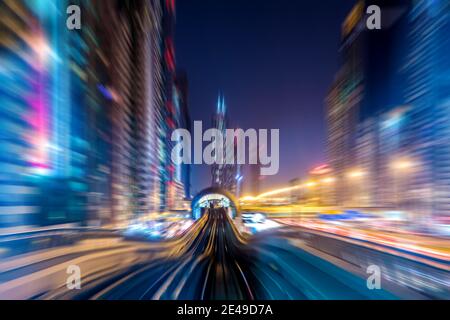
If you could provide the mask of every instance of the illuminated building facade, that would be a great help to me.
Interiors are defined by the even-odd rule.
[[[165,96],[162,88],[164,81],[162,73],[163,63],[161,51],[162,16],[163,12],[160,1],[147,2],[131,1],[126,3],[118,1],[96,3],[96,11],[99,16],[98,31],[102,36],[99,40],[99,63],[102,77],[97,86],[107,100],[106,104],[108,116],[111,122],[110,139],[111,170],[109,175],[112,200],[110,213],[103,216],[108,222],[120,225],[130,220],[159,210],[162,202],[161,189],[164,171],[161,167],[161,151],[165,143],[162,131],[164,126],[162,116]],[[99,23],[109,18],[110,24]]]
[[[163,151],[164,155],[161,164],[164,172],[161,193],[162,202],[160,208],[162,210],[176,210],[184,208],[184,201],[187,196],[185,185],[189,185],[189,170],[186,165],[176,165],[171,156],[171,151],[174,145],[171,139],[173,131],[180,128],[189,129],[190,125],[190,120],[187,111],[187,76],[177,72],[176,65],[174,39],[175,22],[176,18],[175,5],[175,0],[165,0],[163,7],[162,32],[163,50],[163,69],[165,100],[165,107],[163,111],[164,125],[163,129],[164,135],[164,144]]]
[[[111,65],[118,66],[112,69],[110,76],[113,93],[113,112],[112,116],[114,125],[113,152],[113,180],[114,218],[115,222],[127,221],[132,217],[138,217],[151,213],[179,208],[180,201],[184,199],[184,185],[181,177],[181,169],[173,164],[171,157],[172,142],[171,137],[173,130],[180,126],[180,119],[187,110],[181,110],[180,101],[181,97],[175,85],[175,53],[173,43],[173,26],[175,19],[175,1],[156,1],[132,1],[128,3],[117,2],[111,9],[116,16],[114,20],[117,25],[110,25],[111,44],[113,52]],[[117,29],[122,33],[117,38]]]
[[[19,150],[11,144],[15,140],[23,149],[17,160],[24,159],[22,170],[10,170],[5,190],[18,190],[13,198],[23,194],[22,205],[15,206],[11,201],[4,213],[5,221],[4,227],[80,222],[85,221],[88,215],[89,165],[90,148],[89,135],[91,129],[89,97],[87,88],[90,75],[85,71],[88,65],[89,51],[86,42],[87,25],[84,31],[70,31],[65,27],[66,21],[65,11],[68,5],[67,1],[49,1],[2,1],[2,30],[6,30],[1,36],[2,64],[5,68],[4,76],[8,76],[8,70],[16,72],[16,78],[10,80],[2,99],[10,102],[5,107],[2,121],[9,121],[16,117],[14,130],[16,137],[4,145],[6,154]],[[2,139],[12,139],[5,134]],[[33,198],[33,206],[27,206]],[[30,191],[34,196],[27,195]],[[23,187],[16,189],[23,183]]]
[[[360,0],[343,23],[341,52],[342,64],[326,100],[327,110],[328,138],[327,145],[328,160],[339,182],[336,186],[336,204],[348,207],[371,207],[380,206],[386,199],[385,181],[380,173],[391,155],[382,156],[381,146],[386,140],[380,141],[381,120],[392,110],[403,105],[402,89],[404,75],[400,70],[404,49],[404,42],[401,35],[405,33],[407,13],[409,9],[408,1],[375,1],[369,4],[379,4],[382,9],[382,30],[369,30],[366,26],[366,8],[369,3]]]
[[[308,185],[308,181],[306,184],[306,189],[309,190],[309,194],[316,198],[315,204],[323,206],[331,206],[335,204],[335,193],[336,179],[332,170],[328,165],[324,164],[316,167],[309,171],[309,188]]]
[[[166,209],[171,182],[180,183],[175,190],[177,196],[185,194],[183,174],[174,170],[170,157],[170,136],[173,128],[179,125],[188,126],[187,102],[180,103],[186,92],[174,90],[175,69],[172,29],[175,13],[175,1],[119,1],[51,0],[29,1],[6,0],[1,2],[0,63],[0,78],[10,84],[0,88],[0,96],[2,103],[0,132],[2,153],[0,160],[0,228],[70,223],[96,225],[104,224],[121,225],[141,216]],[[82,13],[82,29],[70,31],[66,26],[66,10],[69,4],[79,5]]]
[[[3,83],[10,83],[15,85],[0,85],[0,114],[2,121],[0,128],[0,228],[21,227],[36,223],[40,213],[38,205],[40,193],[38,187],[39,173],[45,171],[49,165],[49,158],[46,146],[49,136],[49,97],[45,94],[44,85],[48,78],[48,74],[45,66],[48,58],[47,54],[40,54],[42,48],[46,48],[48,44],[43,31],[32,11],[22,4],[15,1],[1,1],[0,6],[0,79]]]
[[[189,111],[189,87],[188,80],[186,72],[178,70],[175,83],[177,92],[178,109],[178,117],[179,127],[191,132],[191,119]],[[186,200],[191,199],[191,166],[188,164],[182,164],[179,169],[180,174],[179,179],[183,185],[184,189],[184,196]]]
[[[364,4],[360,1],[353,9],[344,23],[342,29],[342,42],[341,46],[342,58],[342,65],[336,76],[327,96],[326,101],[327,110],[326,111],[328,135],[327,144],[327,153],[328,161],[340,183],[336,188],[336,205],[347,205],[351,203],[352,195],[346,178],[348,170],[353,166],[355,162],[353,150],[357,131],[357,126],[359,111],[362,99],[363,85],[363,63],[361,55],[362,39],[361,35]]]
[[[448,139],[450,132],[450,80],[448,76],[450,72],[450,65],[448,59],[448,53],[450,49],[450,40],[448,36],[450,31],[450,2],[443,0],[415,1],[408,17],[410,26],[407,38],[408,44],[407,60],[405,64],[407,79],[405,92],[406,104],[411,107],[408,116],[408,143],[407,154],[411,162],[417,168],[412,172],[408,172],[409,180],[411,205],[414,209],[415,219],[426,223],[434,219],[448,219],[450,210],[450,144]]]
[[[450,165],[448,136],[449,132],[449,83],[447,75],[450,68],[446,56],[449,49],[450,5],[447,1],[379,1],[382,11],[382,30],[365,30],[364,3],[358,4],[344,23],[343,52],[343,65],[327,98],[328,144],[328,158],[340,182],[336,187],[337,203],[342,206],[387,208],[403,210],[409,214],[409,220],[424,225],[434,219],[444,219],[448,216],[450,200]]]

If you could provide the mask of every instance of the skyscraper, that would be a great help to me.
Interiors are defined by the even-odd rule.
[[[414,209],[415,219],[425,222],[435,218],[448,218],[450,210],[450,143],[448,138],[450,134],[450,80],[448,76],[450,69],[448,54],[450,47],[450,2],[443,0],[428,0],[424,1],[415,1],[408,16],[410,26],[407,36],[407,59],[405,66],[407,77],[405,92],[406,104],[410,106],[408,121],[406,154],[417,167],[415,171],[409,174],[409,196],[411,205]]]
[[[354,164],[354,158],[353,149],[355,141],[357,124],[363,89],[363,69],[361,52],[362,38],[361,33],[362,27],[361,27],[364,9],[364,2],[358,2],[346,19],[342,28],[342,42],[341,46],[342,58],[342,65],[336,76],[326,99],[327,113],[326,111],[328,132],[327,147],[328,162],[332,167],[337,179],[342,182],[337,188],[336,193],[336,200],[338,205],[345,205],[351,203],[351,194],[346,182],[346,177],[347,173]]]
[[[234,164],[217,163],[212,165],[211,170],[212,182],[212,186],[226,189],[235,194],[238,190],[238,184],[240,181],[240,167],[235,160]],[[212,127],[222,132],[223,137],[226,137],[226,131],[229,125],[229,121],[227,115],[227,110],[224,95],[219,94],[217,103],[216,112],[213,116],[212,123]],[[223,149],[223,159],[227,159],[227,154],[233,153],[236,161],[237,150],[236,141],[232,144],[227,144],[225,138],[222,146],[218,146]],[[234,148],[232,150],[227,148]]]
[[[39,203],[38,174],[45,172],[49,167],[49,158],[48,151],[45,147],[49,139],[49,101],[44,89],[48,76],[46,66],[48,55],[40,54],[40,50],[48,45],[48,41],[43,30],[31,9],[18,2],[9,0],[0,2],[0,28],[2,32],[0,38],[0,81],[12,84],[0,86],[0,98],[1,102],[0,113],[1,120],[0,133],[0,228],[15,227],[22,227],[36,223],[40,213]]]
[[[219,94],[216,108],[216,112],[213,116],[212,121],[212,127],[218,130],[225,136],[226,129],[228,125],[228,120],[226,114],[226,109],[225,100],[223,95]],[[227,177],[227,170],[224,164],[214,164],[211,168],[212,186],[217,187],[226,187]],[[223,142],[223,146],[218,146],[218,148],[223,148],[225,151],[225,142]],[[223,157],[225,160],[226,155],[223,153]]]
[[[177,92],[178,100],[178,108],[179,112],[178,117],[179,123],[179,127],[191,132],[191,119],[189,111],[189,87],[188,80],[186,72],[182,71],[178,71],[175,82]],[[184,196],[187,200],[191,198],[191,168],[189,164],[182,164],[180,170],[180,178],[184,188]]]
[[[380,120],[393,109],[402,107],[404,102],[401,92],[404,76],[401,70],[407,14],[409,7],[409,1],[384,1],[380,0],[369,3],[379,5],[382,9],[382,30],[369,30],[366,25],[367,16],[365,12],[368,2],[359,1],[352,10],[343,23],[342,32],[341,54],[342,64],[326,100],[327,110],[328,138],[327,145],[329,162],[339,182],[336,186],[336,201],[338,205],[370,207],[379,205],[382,198],[384,184],[380,179],[380,167],[385,159],[380,159],[380,137],[379,132]]]
[[[359,2],[344,24],[343,65],[327,98],[328,138],[328,152],[330,163],[341,181],[337,186],[338,204],[346,206],[365,206],[403,210],[416,225],[423,225],[435,219],[447,219],[450,206],[450,145],[447,138],[450,133],[449,81],[447,75],[450,69],[446,56],[450,46],[448,34],[450,29],[450,5],[448,1],[430,0],[426,1],[372,1],[371,4],[379,4],[382,9],[382,30],[367,30],[364,25],[364,2]],[[347,72],[354,67],[355,73]]]
[[[160,161],[158,152],[165,140],[159,137],[163,120],[161,116],[164,102],[164,93],[161,88],[163,84],[161,50],[161,21],[163,12],[159,1],[145,2],[140,1],[120,2],[97,2],[99,14],[109,16],[110,23],[105,25],[100,31],[102,36],[102,49],[110,53],[102,57],[106,60],[105,81],[101,86],[106,95],[110,97],[110,114],[112,125],[111,135],[112,153],[111,187],[113,200],[111,221],[115,223],[126,222],[131,218],[159,210],[161,200],[160,187],[161,175],[165,172],[159,168]]]
[[[82,14],[82,25],[80,30],[65,29],[69,0],[18,1],[1,1],[0,76],[11,84],[0,89],[2,104],[0,133],[4,157],[0,157],[0,185],[0,227],[10,227],[69,223],[122,224],[134,219],[166,208],[168,184],[177,177],[170,159],[170,134],[186,111],[178,112],[178,93],[173,89],[175,71],[172,29],[175,13],[174,1],[153,0],[101,1],[73,0],[69,3],[80,6]]]
[[[108,27],[118,31],[106,30],[105,33],[114,35],[111,39],[114,60],[110,63],[117,68],[111,68],[109,77],[113,94],[113,149],[113,180],[114,216],[115,221],[126,221],[133,217],[137,217],[154,212],[162,211],[173,205],[173,195],[178,194],[180,189],[173,164],[170,155],[172,130],[177,126],[177,93],[174,89],[175,65],[172,31],[174,20],[174,1],[145,1],[118,2],[114,4],[103,4],[111,9],[114,23]]]

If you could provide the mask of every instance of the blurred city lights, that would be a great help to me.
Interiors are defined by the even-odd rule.
[[[321,180],[321,182],[325,184],[331,184],[335,182],[336,182],[336,178],[332,177],[328,177]]]
[[[406,159],[400,159],[393,161],[392,166],[393,169],[404,170],[402,171],[414,168],[416,165],[416,163],[410,160]]]
[[[307,182],[304,184],[304,187],[309,188],[313,188],[317,186],[318,185],[317,182],[311,181]]]
[[[347,174],[348,178],[353,179],[355,179],[360,178],[365,176],[367,174],[363,171],[359,170],[354,170],[352,171],[351,171]]]

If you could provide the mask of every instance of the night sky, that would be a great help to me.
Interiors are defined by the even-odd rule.
[[[219,91],[225,94],[229,118],[235,128],[280,128],[280,170],[278,176],[268,177],[264,180],[263,189],[273,186],[286,185],[290,179],[304,176],[311,167],[324,163],[326,134],[324,110],[324,100],[339,64],[338,52],[341,24],[355,2],[351,0],[304,1],[296,0],[177,0],[176,50],[178,67],[187,71],[189,79],[190,109],[192,120],[202,120],[205,126],[210,126]],[[193,166],[192,187],[194,193],[210,185],[210,166]]]

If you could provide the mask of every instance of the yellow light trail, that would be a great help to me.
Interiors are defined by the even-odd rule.
[[[263,198],[269,196],[275,195],[288,192],[294,190],[298,189],[302,187],[302,185],[298,185],[296,186],[288,187],[274,190],[267,192],[261,194],[256,197],[256,199]]]
[[[245,196],[239,199],[242,201],[253,201],[270,196],[286,193],[290,191],[291,191],[303,188],[313,188],[319,185],[319,183],[315,181],[308,181],[304,183],[294,186],[281,188],[270,191],[260,194],[256,196]],[[321,181],[323,184],[329,184],[334,183],[336,179],[333,177],[329,177],[324,179]]]

